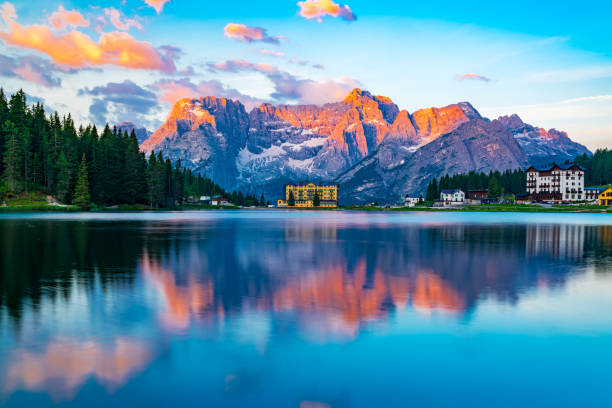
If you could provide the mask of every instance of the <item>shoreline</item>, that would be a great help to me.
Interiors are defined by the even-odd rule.
[[[0,214],[31,213],[43,212],[76,213],[135,213],[168,212],[211,211],[233,211],[238,210],[261,211],[300,211],[315,212],[320,211],[327,212],[350,211],[379,212],[438,212],[442,213],[455,212],[482,212],[543,213],[576,214],[585,213],[612,214],[612,207],[595,208],[584,206],[579,207],[575,206],[545,207],[528,205],[489,205],[469,206],[458,208],[410,207],[387,208],[354,206],[342,206],[334,208],[298,208],[240,207],[230,206],[226,207],[212,206],[185,206],[177,208],[165,208],[151,209],[144,206],[122,206],[111,208],[92,209],[86,212],[75,206],[60,206],[49,205],[45,206],[14,206],[0,207]]]

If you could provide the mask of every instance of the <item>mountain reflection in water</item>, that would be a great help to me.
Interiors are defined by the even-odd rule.
[[[394,315],[401,310],[411,310],[423,316],[441,315],[467,323],[483,301],[512,306],[542,289],[563,290],[568,281],[590,271],[604,275],[612,264],[612,227],[569,224],[464,224],[444,225],[305,222],[296,219],[246,222],[229,219],[103,222],[99,221],[53,221],[34,219],[0,220],[0,283],[0,351],[9,351],[0,355],[2,401],[18,391],[45,392],[55,401],[70,400],[92,379],[112,394],[148,368],[172,343],[168,336],[188,336],[195,330],[205,330],[207,338],[224,337],[224,327],[234,320],[244,322],[260,353],[265,353],[269,336],[290,333],[316,343],[353,342],[376,325],[394,325]],[[226,389],[240,384],[234,373],[225,377]]]

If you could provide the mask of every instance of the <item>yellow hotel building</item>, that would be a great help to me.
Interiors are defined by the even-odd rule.
[[[314,202],[315,192],[317,193],[320,201],[319,206],[320,207],[330,208],[338,206],[338,186],[335,184],[321,184],[309,183],[305,184],[302,183],[298,184],[289,184],[284,186],[284,199],[278,201],[278,207],[289,207],[288,202],[292,192],[295,202],[294,207],[307,208],[314,207]]]
[[[607,188],[607,189],[601,192],[599,196],[599,205],[606,206],[612,206],[612,188]]]

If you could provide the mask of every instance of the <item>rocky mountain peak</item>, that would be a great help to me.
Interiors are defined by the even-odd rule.
[[[516,114],[511,114],[513,115],[507,116],[507,115],[499,117],[497,120],[501,123],[507,128],[512,131],[515,130],[522,128],[526,125],[525,124],[520,117]]]
[[[379,119],[385,120],[389,124],[394,122],[399,110],[398,106],[389,98],[384,96],[374,96],[368,91],[357,88],[350,92],[348,96],[344,99],[343,103],[352,107],[361,109],[366,117],[374,120]]]
[[[360,101],[364,98],[365,98],[373,99],[373,96],[369,91],[360,89],[359,88],[355,88],[350,92],[344,100],[343,102],[347,104],[353,104],[354,101]]]
[[[469,119],[483,119],[479,112],[473,107],[471,103],[470,103],[466,101],[457,103],[459,107],[466,115]]]

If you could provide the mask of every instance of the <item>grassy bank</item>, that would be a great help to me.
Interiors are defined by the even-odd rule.
[[[314,211],[345,211],[349,210],[356,211],[381,212],[417,212],[421,211],[434,212],[525,212],[552,213],[612,213],[612,210],[605,206],[589,205],[554,205],[550,207],[543,207],[539,205],[517,204],[493,204],[489,205],[475,205],[456,208],[448,207],[441,208],[424,206],[393,208],[386,208],[367,206],[343,206],[336,208],[299,208],[293,210]],[[40,193],[30,193],[17,196],[6,197],[0,201],[0,212],[36,212],[41,211],[70,212],[83,211],[77,206],[60,204],[51,198]],[[179,211],[235,210],[241,208],[236,206],[217,206],[194,204],[186,204],[176,208],[153,209],[153,211]],[[149,206],[140,204],[125,204],[109,207],[95,207],[90,210],[94,212],[133,212],[152,211]]]
[[[453,208],[454,207],[426,207],[420,206],[395,208],[363,207],[355,206],[339,207],[342,209],[349,210],[372,211],[411,212],[409,211],[446,212],[532,212],[555,213],[612,213],[608,206],[582,205],[573,206],[569,205],[561,206],[553,206],[548,208],[537,205],[501,204],[493,204],[491,205],[477,205]]]
[[[41,193],[26,193],[15,196],[6,196],[0,200],[0,212],[45,212],[49,211],[58,212],[74,212],[83,211],[83,209],[74,205],[65,205],[58,203],[53,199]],[[142,204],[122,204],[108,207],[94,207],[89,210],[91,212],[132,212],[155,211],[178,211],[211,210],[233,210],[241,208],[236,206],[225,206],[221,207],[217,206],[189,204],[180,206],[175,208],[159,208],[151,209],[150,206]]]
[[[21,212],[54,211],[69,212],[80,211],[79,207],[70,205],[63,205],[52,201],[50,202],[44,194],[34,193],[21,194],[17,196],[7,196],[0,200],[0,212]]]

